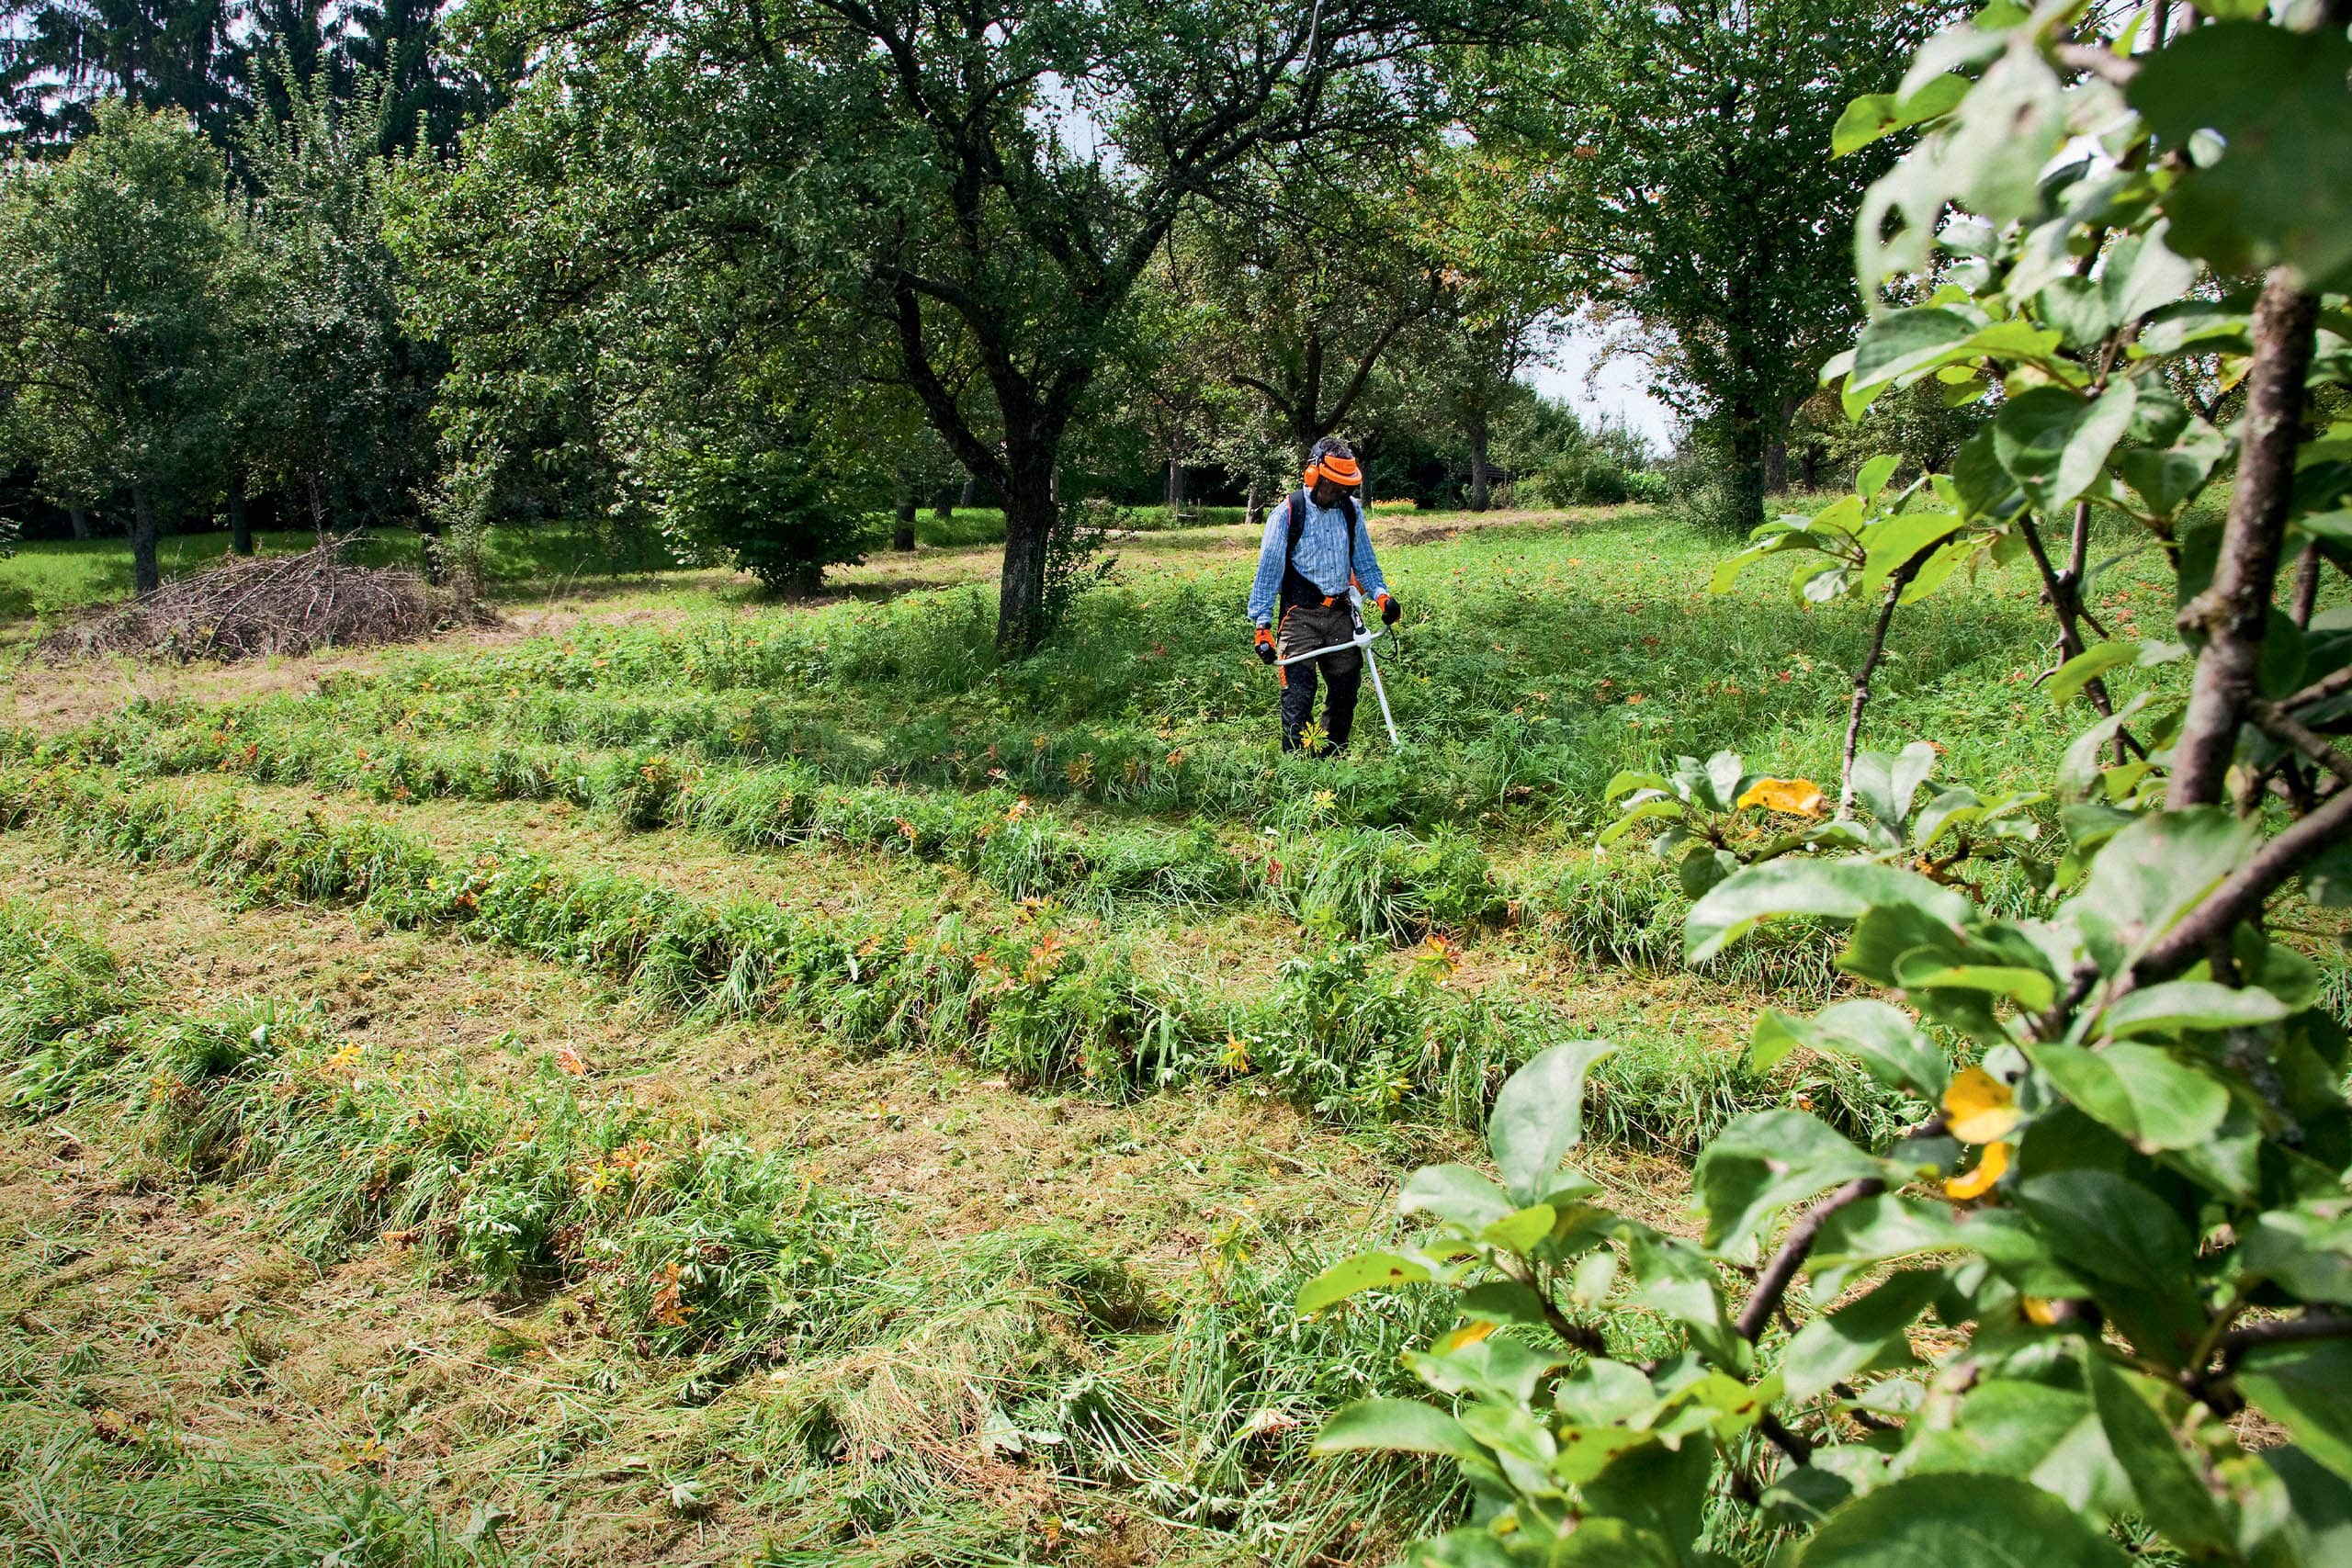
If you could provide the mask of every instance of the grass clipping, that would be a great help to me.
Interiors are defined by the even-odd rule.
[[[227,558],[215,566],[167,582],[153,592],[59,630],[43,640],[40,651],[51,660],[127,654],[183,660],[211,659],[232,660],[274,654],[300,655],[322,649],[419,640],[447,626],[492,625],[495,615],[469,595],[437,590],[415,571],[356,565],[345,558],[342,540],[331,540],[300,554],[256,558]]]

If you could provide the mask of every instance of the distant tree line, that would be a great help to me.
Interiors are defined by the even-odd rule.
[[[1765,492],[1851,458],[1808,403],[1822,361],[1861,319],[1848,265],[1855,208],[1891,152],[1828,160],[1826,128],[1854,95],[1880,89],[1947,6],[1805,0],[1619,8],[1587,0],[1114,0],[1011,8],[843,0],[746,6],[734,0],[471,0],[466,5],[0,0],[0,466],[15,496],[77,531],[127,531],[143,589],[164,532],[225,525],[243,549],[257,519],[325,528],[418,527],[456,564],[490,525],[558,518],[741,566],[788,590],[888,541],[910,547],[916,508],[983,502],[1005,514],[999,637],[1009,654],[1035,646],[1081,496],[1171,507],[1272,504],[1315,438],[1340,430],[1363,448],[1375,493],[1481,508],[1679,497],[1730,527],[1760,521]],[[1617,333],[1685,423],[1675,468],[1620,423],[1589,424],[1525,384],[1577,311]]]

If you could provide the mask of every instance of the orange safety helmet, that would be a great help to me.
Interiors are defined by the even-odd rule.
[[[1305,481],[1311,486],[1319,479],[1327,479],[1345,488],[1359,488],[1363,482],[1361,469],[1347,444],[1337,437],[1326,437],[1316,444],[1303,475]]]

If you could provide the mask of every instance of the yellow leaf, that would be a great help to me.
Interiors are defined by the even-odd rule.
[[[1464,1325],[1442,1337],[1438,1346],[1440,1353],[1450,1352],[1481,1341],[1494,1334],[1500,1325],[1486,1321],[1474,1321]]]
[[[1964,1143],[1983,1145],[1995,1143],[2007,1135],[2019,1121],[2010,1087],[1973,1066],[1955,1076],[1942,1096],[1942,1107],[1949,1132]]]
[[[2012,1145],[2002,1142],[1995,1142],[1985,1145],[1976,1167],[1970,1172],[1947,1179],[1944,1195],[1952,1200],[1968,1200],[1979,1197],[1992,1189],[2007,1168]]]
[[[2052,1325],[2058,1322],[2060,1303],[2041,1297],[2028,1296],[2023,1298],[2022,1305],[2025,1315],[2032,1323],[2041,1325]]]
[[[1823,815],[1826,806],[1826,797],[1820,788],[1811,781],[1801,779],[1782,779],[1768,777],[1759,780],[1737,798],[1735,806],[1743,808],[1758,805],[1770,811],[1813,817]]]

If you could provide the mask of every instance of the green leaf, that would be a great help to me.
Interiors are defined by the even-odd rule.
[[[2345,1394],[2352,1386],[2352,1339],[2255,1348],[2241,1362],[2237,1382],[2246,1397],[2264,1414],[2286,1427],[2305,1452],[2340,1477],[2352,1482],[2352,1400]]]
[[[1785,1397],[1801,1403],[1828,1392],[1834,1384],[1865,1372],[1917,1364],[1907,1337],[1910,1326],[1943,1287],[1940,1270],[1911,1270],[1896,1273],[1854,1303],[1810,1320],[1792,1337],[1781,1362]]]
[[[2352,907],[2352,845],[2339,844],[2324,852],[2304,868],[2301,877],[2302,892],[2313,904],[2325,908]]]
[[[1897,1008],[1874,998],[1859,998],[1834,1005],[1810,1020],[1800,1020],[1767,1008],[1758,1018],[1750,1065],[1763,1071],[1785,1054],[1786,1044],[1802,1044],[1821,1054],[1853,1056],[1879,1081],[1933,1103],[1939,1100],[1951,1071],[1948,1055],[1917,1029]],[[1779,1052],[1767,1056],[1768,1037]]]
[[[2097,1279],[2154,1292],[2177,1293],[2188,1288],[2194,1248],[2188,1232],[2170,1208],[2146,1187],[2113,1170],[2072,1167],[2021,1179],[2012,1190],[2015,1201],[2050,1239],[2061,1258]],[[2030,1154],[2045,1128],[2038,1122],[2026,1137]]]
[[[1317,1456],[1363,1450],[1447,1455],[1483,1465],[1492,1463],[1486,1452],[1453,1417],[1417,1400],[1374,1399],[1345,1405],[1328,1421],[1311,1447]]]
[[[1861,590],[1868,596],[1881,592],[1894,573],[1914,558],[1955,533],[1962,525],[1956,513],[1932,511],[1903,513],[1870,530],[1865,541],[1868,550]]]
[[[1881,454],[1871,458],[1861,466],[1857,478],[1857,491],[1864,500],[1874,499],[1884,488],[1903,461],[1899,455]]]
[[[1300,1314],[1311,1314],[1365,1291],[1430,1280],[1431,1274],[1424,1263],[1385,1252],[1373,1252],[1348,1258],[1323,1271],[1300,1289],[1295,1303]]]
[[[2203,1144],[2219,1130],[2230,1108],[2229,1093],[2223,1085],[2191,1066],[2177,1062],[2161,1047],[2116,1043],[2098,1052],[2057,1043],[2030,1047],[2032,1061],[2051,1077],[2070,1101],[2146,1152],[2189,1148]]]
[[[1966,897],[1919,874],[1894,867],[1857,860],[1815,861],[1787,858],[1747,868],[1713,888],[1692,908],[1685,921],[1687,960],[1694,964],[1707,961],[1764,919],[1800,915],[1850,922],[1873,906],[1902,904],[1915,908],[1930,919],[1956,926],[1969,918],[1973,909]]]
[[[1854,367],[1848,379],[1847,395],[1849,400],[1858,392],[1889,384],[1904,375],[1934,367],[1962,350],[1981,323],[1967,314],[1945,307],[1923,306],[1889,311],[1868,323],[1856,342]]]
[[[1918,789],[1933,771],[1935,749],[1925,741],[1914,741],[1896,755],[1867,750],[1857,755],[1849,779],[1856,798],[1873,818],[1891,829],[1899,829]]]
[[[2011,1476],[1928,1474],[1905,1477],[1839,1506],[1795,1552],[1792,1568],[2128,1568],[2128,1560],[2100,1528],[2046,1491]]]
[[[1645,789],[1667,792],[1670,789],[1669,782],[1664,775],[1654,773],[1621,771],[1610,782],[1604,794],[1604,800],[1611,803],[1622,795],[1636,790]]]
[[[1750,1113],[1731,1122],[1702,1152],[1694,1169],[1694,1186],[1708,1216],[1702,1245],[1717,1254],[1744,1253],[1753,1245],[1756,1230],[1781,1207],[1809,1200],[1855,1179],[1880,1176],[1882,1164],[1829,1126],[1804,1111],[1778,1110]]]
[[[1399,1212],[1405,1214],[1430,1213],[1476,1234],[1512,1212],[1513,1204],[1498,1186],[1477,1171],[1457,1163],[1418,1168],[1406,1183],[1399,1199]]]
[[[1683,1238],[1642,1228],[1632,1229],[1627,1238],[1629,1259],[1638,1284],[1625,1304],[1651,1309],[1685,1325],[1695,1347],[1716,1364],[1741,1371],[1752,1361],[1752,1347],[1731,1325],[1720,1295],[1721,1284],[1716,1268],[1698,1247]]]
[[[2157,984],[2129,994],[2099,1015],[2098,1032],[2116,1039],[2149,1033],[2175,1037],[2187,1031],[2256,1027],[2287,1018],[2293,1010],[2264,989],[2228,987],[2209,981],[2174,981]]]
[[[2054,981],[2045,971],[2030,967],[1978,964],[1942,964],[1934,953],[1897,961],[1894,978],[1904,988],[1919,990],[1961,989],[2012,998],[2024,1011],[2046,1011],[2056,1000]]]
[[[1618,818],[1597,836],[1596,847],[1605,847],[1618,840],[1645,821],[1672,818],[1679,818],[1687,809],[1681,802],[1669,798],[1653,798],[1630,805]]]
[[[2120,830],[2101,848],[2081,892],[2065,905],[2103,971],[2117,973],[2181,919],[2253,852],[2259,837],[2257,827],[2216,806],[2147,815]]]
[[[2173,252],[2168,243],[2170,223],[2161,220],[2141,234],[2129,236],[2118,243],[2108,257],[2099,280],[2117,324],[2131,321],[2184,298],[2196,281],[2197,270],[2193,264]]]
[[[1888,92],[1856,96],[1840,115],[1832,130],[1832,156],[1842,156],[1871,143],[1898,128],[1894,115],[1895,96]]]
[[[1586,1075],[1591,1066],[1614,1050],[1613,1044],[1598,1039],[1557,1044],[1538,1055],[1512,1075],[1498,1092],[1487,1128],[1488,1142],[1506,1188],[1521,1203],[1538,1201],[1553,1190],[1552,1179],[1565,1155],[1581,1140],[1581,1100]]]
[[[2187,166],[2165,199],[2173,249],[2208,261],[2225,276],[2251,276],[2281,260],[2297,268],[2308,288],[2341,289],[2352,281],[2352,43],[2340,27],[2304,33],[2250,20],[2221,22],[2188,32],[2146,60],[2126,92],[2162,142],[2183,148],[2200,131],[2218,134],[2224,151],[2206,167]]]
[[[2066,101],[2056,74],[2023,36],[2013,36],[2005,52],[1988,65],[1966,101],[1944,149],[1943,165],[1959,175],[1959,204],[1997,226],[2035,214],[2042,170],[2057,152],[2066,133]]]
[[[2059,783],[2062,794],[2079,800],[2098,786],[2105,772],[2103,754],[2115,734],[2125,727],[2149,704],[2149,694],[2144,692],[2134,694],[2127,704],[2092,727],[2071,742],[2061,762]]]
[[[1924,1435],[1910,1454],[1909,1471],[1919,1473],[1962,1472],[2010,1475],[2030,1482],[2077,1509],[2102,1515],[2127,1510],[2132,1502],[2129,1481],[2118,1465],[2090,1398],[2079,1390],[1996,1377],[1972,1389],[1962,1402],[1958,1419],[1949,1429]]]
[[[2285,1526],[2294,1562],[2306,1565],[2352,1562],[2352,1484],[2312,1461],[2303,1451],[2290,1445],[2264,1450],[2260,1458],[2271,1467],[2288,1490],[2290,1516]]]
[[[1832,131],[1832,156],[1843,156],[1895,131],[1947,113],[1964,98],[1972,84],[1969,78],[1948,73],[1928,78],[1908,95],[1873,94],[1859,96],[1842,112]]]
[[[1457,1303],[1465,1320],[1548,1330],[1550,1320],[1544,1307],[1543,1298],[1532,1288],[1513,1281],[1495,1280],[1463,1292]]]
[[[1550,1235],[1558,1217],[1557,1211],[1549,1202],[1537,1202],[1518,1210],[1488,1225],[1480,1235],[1480,1241],[1523,1256]]]
[[[2017,480],[2037,509],[2052,513],[2074,501],[2097,480],[2108,457],[2130,424],[2137,390],[2134,382],[2119,378],[2097,400],[2087,400],[2060,387],[2030,387],[2007,401],[1993,423],[1994,451],[2004,468]]]
[[[2294,1208],[2267,1212],[2245,1229],[2238,1257],[2242,1268],[2252,1277],[2270,1280],[2301,1301],[2352,1304],[2352,1199],[2331,1196],[2309,1200]]]
[[[2218,1505],[2201,1479],[2202,1464],[2193,1463],[2175,1437],[2170,1422],[2158,1409],[2167,1402],[2163,1387],[2110,1365],[2103,1356],[2089,1357],[2090,1391],[2113,1454],[2130,1480],[2142,1515],[2175,1543],[2200,1555],[2231,1551],[2231,1532]]]
[[[2075,695],[2092,680],[2117,667],[2137,661],[2141,648],[2137,643],[2105,642],[2094,647],[2063,663],[2046,687],[2053,705],[2063,706]]]

